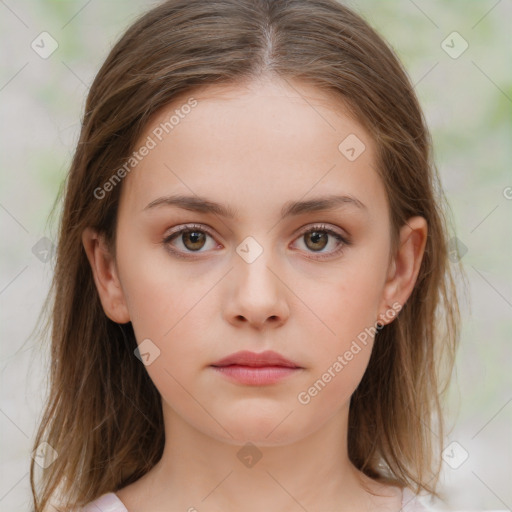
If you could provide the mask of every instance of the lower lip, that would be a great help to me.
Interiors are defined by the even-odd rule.
[[[213,366],[214,369],[230,379],[243,384],[252,385],[267,385],[275,383],[297,372],[301,368],[295,368],[278,366],[253,367],[237,365],[231,365],[227,366]]]

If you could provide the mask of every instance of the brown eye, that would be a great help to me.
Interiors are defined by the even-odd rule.
[[[181,233],[182,240],[183,244],[187,249],[192,251],[196,251],[200,249],[204,246],[206,239],[205,233],[195,230],[193,231],[186,231]]]
[[[190,257],[194,257],[194,253],[201,254],[209,251],[208,249],[219,247],[212,235],[206,229],[201,226],[192,225],[188,225],[174,231],[163,239],[162,242],[166,247],[170,251],[176,256],[185,258]],[[208,247],[209,238],[211,246]]]
[[[341,254],[344,248],[351,245],[351,241],[340,233],[322,224],[311,228],[302,232],[298,239],[304,247],[302,251],[310,254],[313,259],[319,260],[336,257]]]
[[[326,232],[316,231],[317,230],[308,232],[304,235],[305,237],[307,247],[314,251],[322,251],[327,245],[329,236]]]

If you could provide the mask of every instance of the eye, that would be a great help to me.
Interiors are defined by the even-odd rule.
[[[207,238],[213,238],[209,231],[200,225],[188,225],[175,230],[161,241],[169,248],[172,253],[179,257],[187,258],[190,257],[187,253],[192,253],[207,252],[205,251],[201,251],[207,244]],[[219,246],[214,241],[210,248],[213,248]],[[177,244],[172,243],[177,241]]]
[[[324,259],[336,256],[341,253],[345,246],[349,246],[351,243],[347,238],[340,233],[330,228],[323,224],[319,224],[312,227],[301,233],[298,240],[303,240],[307,251],[308,251],[318,255],[313,257],[316,259]],[[329,245],[334,248],[332,250],[326,249]]]
[[[201,225],[192,224],[179,227],[166,236],[162,241],[173,254],[181,258],[194,258],[193,253],[207,252],[209,250],[220,246],[215,241],[210,231]],[[335,230],[330,228],[323,224],[318,224],[302,232],[297,240],[305,239],[305,251],[315,254],[314,259],[324,259],[333,257],[341,253],[343,249],[351,244],[350,240]],[[208,237],[212,240],[209,248],[207,247]],[[333,250],[325,249],[330,246],[334,246]]]

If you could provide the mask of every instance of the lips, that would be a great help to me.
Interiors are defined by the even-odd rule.
[[[287,359],[278,353],[273,351],[266,351],[258,353],[247,351],[241,351],[230,355],[213,363],[211,366],[218,367],[224,367],[233,365],[258,368],[270,367],[302,368],[294,362]]]
[[[217,361],[209,366],[219,375],[237,385],[248,386],[267,386],[276,384],[302,372],[303,368],[296,364],[296,363],[273,351],[266,351],[259,353],[247,351],[240,351]]]

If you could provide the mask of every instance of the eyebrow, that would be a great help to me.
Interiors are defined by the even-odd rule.
[[[367,211],[367,207],[358,199],[351,195],[329,195],[302,201],[290,201],[286,203],[281,210],[281,219],[291,216],[295,216],[306,213],[335,210],[343,207],[350,206],[354,207],[362,211]],[[237,217],[237,210],[230,207],[199,196],[172,195],[159,197],[148,204],[144,209],[144,211],[163,206],[176,206],[188,210],[201,213],[209,213],[218,215],[226,218],[233,219]]]

